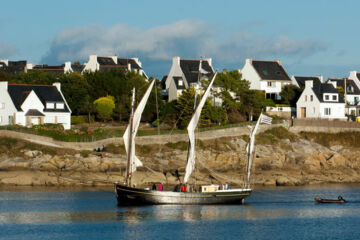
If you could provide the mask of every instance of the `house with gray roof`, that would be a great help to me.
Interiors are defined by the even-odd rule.
[[[280,93],[282,89],[285,85],[291,84],[291,80],[288,74],[282,65],[280,60],[271,61],[255,60],[249,58],[245,60],[243,68],[239,70],[242,75],[243,79],[250,81],[250,89],[259,90],[264,90],[266,98],[277,100],[281,100]]]
[[[9,74],[12,74],[25,73],[30,69],[32,68],[32,64],[28,64],[26,60],[16,61],[10,61],[6,59],[2,59],[1,61],[0,59],[0,72],[5,72]]]
[[[297,102],[297,118],[316,118],[339,119],[346,119],[345,114],[345,102],[343,97],[339,93],[337,88],[333,84],[329,83],[320,83],[317,81],[309,80],[305,80],[305,87],[302,93]]]
[[[62,124],[66,130],[71,128],[71,111],[62,93],[60,83],[55,83],[52,85],[39,85],[17,84],[8,84],[8,82],[0,82],[0,125],[11,125],[15,124],[25,126],[29,126],[48,123],[57,124]]]
[[[92,72],[99,71],[101,72],[115,70],[120,70],[125,72],[134,71],[138,73],[144,77],[146,79],[148,79],[148,77],[144,71],[142,67],[142,63],[140,62],[138,58],[119,58],[116,56],[104,56],[90,55],[89,57],[89,61],[85,63],[83,70],[82,69],[83,72],[88,71]]]
[[[177,99],[184,89],[189,89],[187,88],[193,87],[197,88],[201,87],[200,81],[203,79],[208,79],[215,73],[213,68],[211,64],[212,60],[211,58],[203,59],[181,59],[177,56],[173,57],[172,64],[171,68],[168,75],[164,77],[162,81],[166,92],[168,96],[168,100],[171,101]]]
[[[291,79],[291,83],[296,86],[302,89],[305,87],[305,81],[308,80],[313,80],[313,82],[319,84],[323,83],[323,76],[319,75],[321,76],[292,76]]]

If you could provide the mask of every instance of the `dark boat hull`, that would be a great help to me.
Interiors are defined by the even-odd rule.
[[[344,199],[327,199],[315,198],[314,200],[319,203],[346,203],[346,200]]]
[[[183,205],[195,205],[218,204],[242,204],[244,199],[251,194],[252,189],[240,189],[228,190],[213,192],[202,192],[204,193],[196,192],[183,192],[161,191],[156,191],[129,187],[117,184],[115,184],[115,189],[118,205],[158,205],[162,204]]]

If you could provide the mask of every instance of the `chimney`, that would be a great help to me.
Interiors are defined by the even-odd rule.
[[[245,64],[250,64],[251,66],[252,62],[252,58],[248,58],[245,60]]]
[[[8,82],[6,81],[0,81],[0,90],[6,90],[7,92],[8,86]]]
[[[6,63],[5,64],[7,67],[8,65],[8,59],[1,59],[0,62]]]
[[[317,75],[319,76],[315,76],[321,81],[319,82],[323,83],[323,76],[321,75]]]
[[[313,88],[313,80],[306,80],[305,83],[305,89],[309,88]]]
[[[56,82],[52,84],[54,85],[52,86],[54,86],[59,90],[57,91],[61,92],[61,83],[57,82]]]
[[[65,62],[64,71],[64,73],[71,72],[72,70],[71,66],[71,62],[69,61],[67,62]]]
[[[174,58],[173,56],[173,65],[176,64],[176,65],[180,65],[180,57],[179,56],[175,56]]]
[[[335,81],[331,81],[330,79],[329,83],[331,83],[334,87],[335,89],[337,86],[337,82]]]
[[[113,60],[115,64],[118,64],[118,60],[117,56],[108,56],[113,59],[111,60]]]

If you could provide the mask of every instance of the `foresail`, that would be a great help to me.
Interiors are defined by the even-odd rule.
[[[184,179],[184,183],[188,183],[187,182],[191,174],[195,167],[195,130],[197,126],[198,122],[200,118],[202,109],[210,93],[211,88],[216,77],[217,73],[216,71],[210,83],[201,99],[201,100],[194,113],[189,123],[187,128],[189,137],[189,142],[188,157],[187,162]]]
[[[136,168],[143,165],[141,161],[136,157],[135,152],[135,139],[139,126],[142,114],[149,97],[152,89],[155,82],[155,80],[153,80],[150,84],[146,92],[139,103],[134,113],[133,118],[133,125],[132,138],[131,145],[132,143],[131,154],[131,158],[129,159],[132,159],[131,167],[130,171],[131,173],[136,171]],[[125,148],[125,149],[128,154],[129,144],[129,139],[130,135],[129,133],[130,129],[130,125],[128,125],[125,132],[123,136]]]

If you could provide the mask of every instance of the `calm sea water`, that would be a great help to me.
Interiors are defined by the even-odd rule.
[[[0,239],[360,239],[360,185],[321,185],[323,186],[299,187],[263,188],[255,190],[251,197],[247,199],[245,205],[220,206],[160,206],[138,207],[117,207],[115,197],[111,188],[105,189],[80,189],[74,190],[43,188],[20,188],[0,189]],[[314,202],[314,196],[336,198],[341,195],[350,202],[343,204],[319,204]]]

